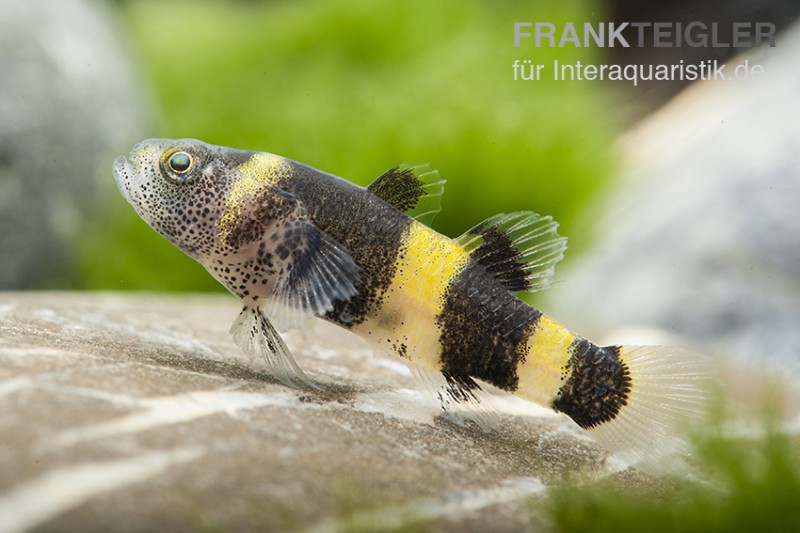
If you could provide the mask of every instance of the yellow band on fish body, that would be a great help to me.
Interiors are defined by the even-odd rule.
[[[570,347],[576,337],[570,330],[543,314],[536,324],[534,330],[527,340],[527,356],[517,369],[519,380],[518,394],[542,405],[549,405],[556,396],[564,383],[567,364],[571,356]]]
[[[242,206],[248,199],[253,197],[266,186],[273,186],[290,177],[292,172],[291,166],[285,158],[265,152],[256,152],[246,161],[238,167],[238,175],[231,184],[230,191],[226,199],[224,211],[218,222],[218,243],[223,246],[227,244],[232,229],[242,216]]]
[[[403,235],[400,249],[397,256],[394,276],[382,299],[380,312],[353,330],[377,343],[405,356],[412,362],[421,366],[438,370],[440,366],[439,358],[440,350],[439,338],[441,333],[436,321],[445,300],[445,294],[451,282],[463,269],[470,258],[458,244],[420,223],[412,222]]]

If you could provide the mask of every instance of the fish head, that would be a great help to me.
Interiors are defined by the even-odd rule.
[[[144,221],[173,244],[192,257],[199,259],[216,251],[218,225],[225,212],[232,185],[236,182],[242,163],[250,159],[253,153],[214,146],[194,139],[150,139],[136,144],[128,156],[119,156],[112,166],[117,185],[122,194]]]
[[[153,139],[138,143],[128,156],[115,159],[113,170],[119,190],[144,221],[182,251],[199,262],[220,282],[247,305],[261,305],[266,302],[278,302],[292,309],[321,315],[333,310],[333,300],[344,300],[353,296],[360,269],[344,246],[327,235],[312,221],[303,202],[290,189],[296,166],[294,162],[273,154],[220,147],[189,139],[173,140]]]

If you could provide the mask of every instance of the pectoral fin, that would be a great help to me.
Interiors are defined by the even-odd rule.
[[[334,301],[349,299],[357,293],[356,284],[360,277],[360,268],[344,246],[318,228],[309,217],[303,203],[290,193],[273,187],[264,187],[247,205],[241,206],[238,218],[230,234],[238,243],[257,243],[260,247],[260,253],[271,270],[269,275],[274,281],[269,303],[264,307],[265,315],[275,318],[276,326],[281,330],[301,326],[303,321],[311,315],[322,315],[333,309]]]
[[[268,315],[277,317],[279,327],[298,326],[297,319],[309,314],[320,316],[332,310],[336,300],[347,300],[357,293],[356,285],[360,276],[360,268],[354,261],[345,247],[319,229],[314,223],[301,215],[294,220],[287,221],[276,249],[277,260],[282,266],[273,290],[271,300],[266,309]]]

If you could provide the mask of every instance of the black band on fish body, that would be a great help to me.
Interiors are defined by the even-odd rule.
[[[372,193],[345,180],[292,161],[292,178],[281,185],[309,206],[309,218],[324,232],[346,247],[362,271],[361,280],[356,284],[357,294],[346,301],[335,301],[333,310],[326,314],[325,318],[345,327],[350,328],[364,321],[380,307],[383,294],[390,285],[395,273],[396,260],[401,246],[403,234],[413,221],[391,205],[376,201]]]
[[[441,361],[443,372],[458,376],[469,376],[483,380],[508,391],[515,391],[519,385],[517,369],[526,356],[526,340],[541,315],[539,311],[529,306],[511,294],[478,263],[472,262],[465,267],[451,283],[445,297],[443,308],[437,320],[441,333]]]

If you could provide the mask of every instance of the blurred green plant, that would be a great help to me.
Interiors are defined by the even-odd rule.
[[[591,0],[538,3],[515,1],[412,0],[380,2],[365,0],[248,1],[147,1],[123,2],[124,17],[145,74],[153,85],[162,126],[152,136],[199,138],[209,143],[274,152],[365,185],[395,164],[430,162],[448,181],[441,212],[433,227],[453,237],[495,213],[529,209],[554,216],[562,225],[562,233],[572,237],[572,248],[582,246],[575,234],[575,216],[608,180],[614,166],[609,148],[613,136],[613,113],[602,87],[588,82],[512,81],[514,60],[531,59],[538,62],[596,60],[597,49],[514,48],[513,23],[518,20],[576,21],[600,19]],[[149,230],[119,198],[119,210],[93,240],[101,244],[85,252],[86,288],[173,290],[205,290],[219,287],[204,271]]]
[[[630,481],[608,480],[591,486],[573,487],[566,486],[556,490],[545,506],[556,531],[567,533],[588,531],[621,533],[646,531],[655,533],[680,531],[689,533],[775,531],[800,531],[800,439],[779,431],[774,417],[768,415],[764,420],[765,437],[735,438],[725,435],[720,426],[712,429],[710,437],[698,443],[696,454],[699,479],[676,479],[642,487],[632,486]]]

